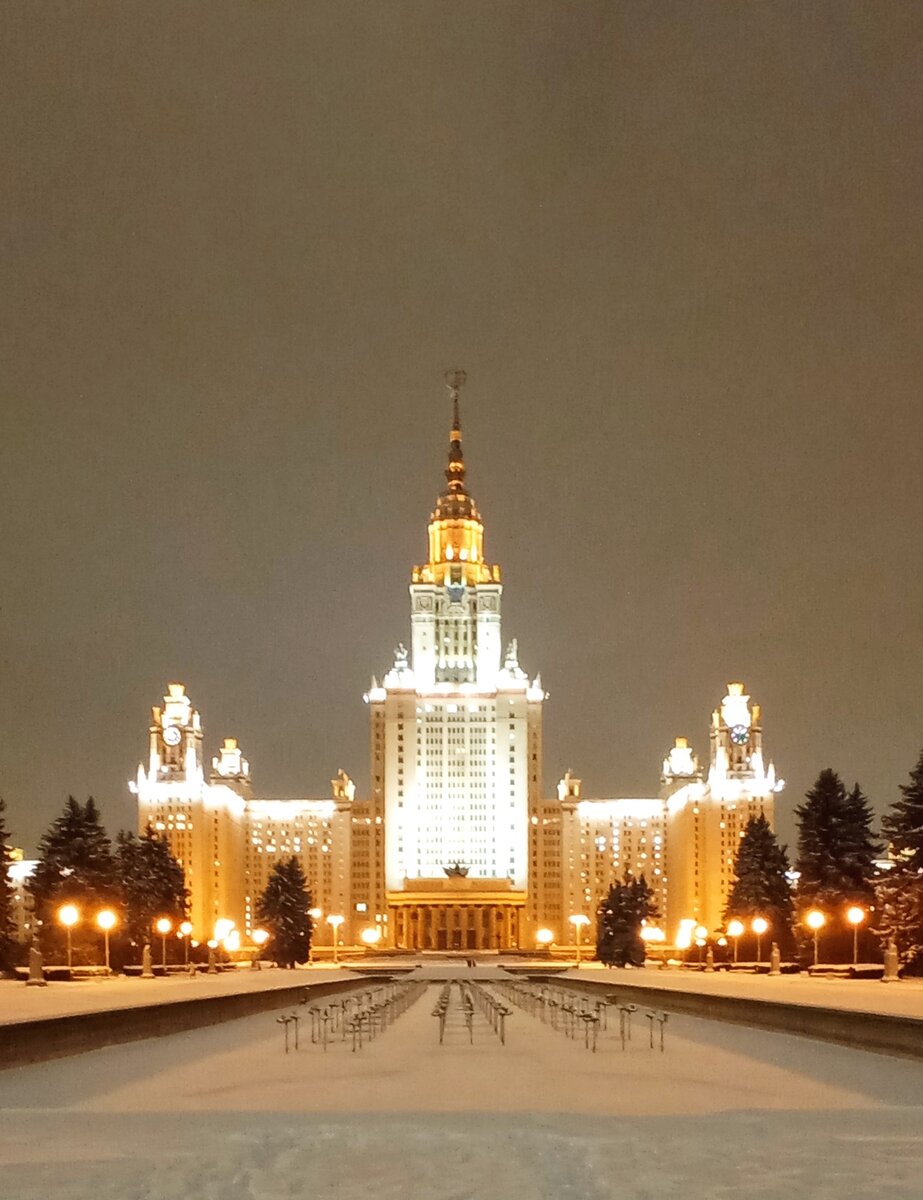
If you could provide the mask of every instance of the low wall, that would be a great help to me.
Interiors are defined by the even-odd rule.
[[[679,1014],[798,1035],[866,1050],[923,1058],[923,1020],[914,1018],[793,1003],[681,991],[634,983],[628,984],[615,976],[604,981],[565,979],[533,972],[531,980],[571,988],[599,999],[608,994],[615,994],[620,1002],[631,1003]]]
[[[307,993],[309,1003],[345,992],[369,987],[367,982],[350,978],[316,983],[302,983],[288,987],[151,1004],[0,1025],[0,1069],[91,1051],[106,1046],[174,1034],[300,1003]]]

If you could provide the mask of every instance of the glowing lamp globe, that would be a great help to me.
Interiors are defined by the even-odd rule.
[[[769,927],[768,921],[762,917],[757,917],[753,919],[751,927],[754,933],[760,936],[766,933]]]
[[[552,942],[554,938],[554,933],[549,929],[543,928],[536,931],[535,938],[538,945],[545,946],[549,946]]]
[[[71,904],[66,904],[59,909],[57,915],[59,922],[67,928],[73,927],[79,920],[79,911],[75,905]]]
[[[818,910],[812,910],[805,916],[805,922],[810,929],[817,931],[823,927],[826,922],[826,918],[824,914]]]

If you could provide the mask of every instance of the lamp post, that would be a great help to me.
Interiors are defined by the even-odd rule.
[[[547,952],[554,938],[553,932],[550,929],[542,928],[536,931],[535,940],[538,946]]]
[[[826,917],[820,910],[814,909],[807,913],[805,920],[805,924],[813,931],[814,947],[814,966],[818,966],[819,956],[819,932],[826,922]]]
[[[187,920],[181,923],[178,931],[178,935],[183,942],[184,950],[184,966],[188,969],[189,961],[189,947],[191,936],[193,929],[192,923]]]
[[[339,927],[343,924],[345,919],[342,915],[336,914],[331,914],[326,918],[328,924],[332,927],[333,935],[333,960],[334,964],[338,964],[338,933]]]
[[[581,960],[581,930],[590,924],[590,919],[583,913],[569,916],[569,920],[575,927],[576,955],[576,967],[579,968]]]
[[[261,970],[260,957],[262,949],[268,941],[270,935],[267,930],[261,928],[253,930],[252,936],[252,940],[257,948],[257,952],[253,960],[253,969]]]
[[[79,911],[75,905],[71,904],[66,904],[59,908],[57,915],[59,922],[65,927],[67,940],[67,963],[69,972],[72,968],[72,928],[79,920]]]
[[[155,924],[155,928],[157,932],[161,937],[162,943],[162,966],[165,974],[166,970],[166,940],[167,936],[172,930],[172,923],[169,918],[163,917],[157,920]]]
[[[110,964],[110,933],[117,923],[117,918],[115,913],[110,909],[104,909],[97,914],[96,920],[98,927],[104,932],[105,954],[105,969],[107,975],[111,973]]]
[[[752,920],[751,927],[757,938],[757,966],[761,966],[761,938],[767,931],[769,927],[768,921],[763,916],[757,916]]]
[[[363,930],[360,935],[360,939],[367,948],[370,949],[377,945],[381,938],[381,931],[377,927],[371,926]]]
[[[743,924],[740,920],[735,918],[730,921],[727,926],[727,935],[733,939],[734,950],[733,955],[733,961],[736,965],[738,961],[738,948],[739,938],[743,933],[745,928]]]
[[[847,911],[846,915],[848,922],[853,926],[853,963],[855,966],[858,962],[858,931],[866,916],[866,911],[858,905],[853,905]]]

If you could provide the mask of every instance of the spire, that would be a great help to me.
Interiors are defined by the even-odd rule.
[[[433,520],[449,520],[480,519],[473,499],[467,492],[465,484],[465,468],[462,444],[459,398],[459,391],[467,379],[464,370],[457,369],[445,372],[445,383],[452,401],[453,413],[448,453],[448,461],[445,473],[447,485],[437,502]]]
[[[466,373],[462,370],[452,370],[445,373],[445,383],[453,403],[453,419],[451,428],[446,477],[450,494],[464,493],[465,470],[461,438],[461,429],[459,403],[459,392],[466,380]]]

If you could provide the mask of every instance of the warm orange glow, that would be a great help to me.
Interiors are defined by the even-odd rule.
[[[851,906],[847,911],[846,915],[848,922],[854,926],[857,926],[865,920],[866,915],[866,911],[862,908],[858,906]]]
[[[738,938],[744,933],[745,928],[742,922],[737,919],[732,919],[727,926],[727,934],[733,938]]]
[[[162,917],[157,920],[155,924],[155,928],[158,934],[165,936],[172,931],[172,923],[168,918]]]
[[[754,918],[751,925],[753,932],[759,936],[761,936],[766,933],[769,927],[769,922],[764,918],[759,916]]]
[[[75,905],[71,904],[66,904],[58,910],[57,917],[60,923],[68,928],[74,926],[79,920],[79,911]]]
[[[817,931],[825,925],[826,921],[825,915],[817,909],[809,911],[805,918],[805,924],[813,930]]]
[[[549,945],[553,942],[554,936],[553,932],[549,929],[543,928],[537,931],[535,935],[535,939],[538,944],[545,946]]]
[[[117,915],[111,910],[107,909],[101,911],[97,914],[96,921],[100,929],[107,932],[114,928],[117,923]]]

